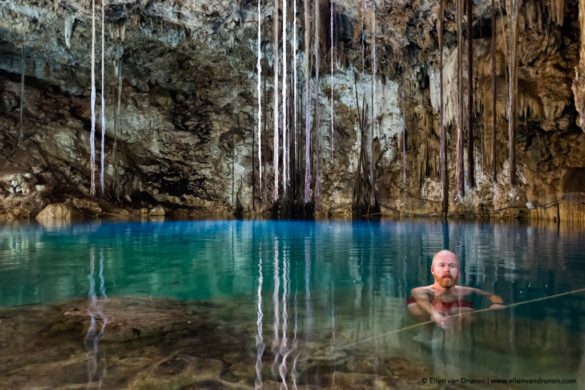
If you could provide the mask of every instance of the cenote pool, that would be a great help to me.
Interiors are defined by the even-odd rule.
[[[583,292],[476,314],[471,325],[462,329],[443,329],[431,324],[419,326],[406,312],[406,300],[412,287],[431,283],[430,264],[433,253],[447,247],[459,255],[462,269],[459,283],[495,292],[503,297],[507,305],[585,288],[585,230],[511,224],[376,221],[360,222],[184,221],[135,223],[86,223],[51,229],[36,225],[11,225],[0,227],[0,388],[179,388],[183,389],[250,388],[433,388],[451,383],[464,388],[495,388],[494,380],[512,380],[498,388],[536,387],[521,380],[541,380],[537,388],[576,388],[583,383],[585,368],[585,296]],[[485,298],[474,300],[476,310],[488,306]]]

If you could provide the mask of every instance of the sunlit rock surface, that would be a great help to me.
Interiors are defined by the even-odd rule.
[[[114,0],[105,2],[107,135],[104,194],[98,187],[98,197],[123,209],[136,210],[162,205],[167,211],[180,210],[183,215],[207,214],[268,213],[272,206],[272,4],[263,5],[263,62],[263,186],[259,189],[256,137],[257,109],[256,82],[257,3],[226,1],[149,1]],[[523,2],[519,23],[519,113],[517,134],[518,186],[510,188],[507,130],[507,23],[500,14],[497,19],[497,75],[496,181],[491,178],[491,57],[491,24],[489,2],[475,3],[473,41],[476,124],[474,128],[476,188],[467,187],[464,199],[455,200],[455,108],[457,43],[454,4],[446,6],[444,65],[446,120],[449,125],[450,214],[466,216],[535,216],[552,218],[551,208],[577,210],[583,208],[583,177],[571,179],[576,188],[566,189],[566,172],[585,168],[585,135],[582,129],[583,62],[582,1],[569,0],[562,2]],[[5,219],[31,218],[48,204],[90,196],[90,84],[91,6],[89,2],[12,0],[0,2],[0,215]],[[375,38],[377,50],[376,111],[373,151],[376,164],[376,195],[382,215],[439,215],[442,189],[439,177],[439,84],[437,23],[438,3],[426,0],[404,1],[378,1]],[[336,0],[336,65],[332,76],[329,69],[329,3],[321,1],[321,44],[319,144],[320,190],[317,215],[350,215],[361,143],[356,98],[371,106],[372,22],[369,5],[363,18],[360,2]],[[20,140],[21,68],[26,75],[22,135]],[[96,73],[99,102],[100,84],[100,23],[98,19]],[[300,184],[304,179],[304,158],[301,152],[295,164]],[[583,220],[582,211],[561,212],[556,218]],[[116,119],[118,75],[122,74],[121,109]],[[334,125],[331,143],[330,94],[334,96]],[[299,109],[298,132],[304,137],[304,111]],[[100,147],[100,128],[98,119],[96,145]],[[305,83],[299,65],[299,86]],[[406,133],[406,157],[401,148]],[[365,42],[363,60],[360,36]],[[302,6],[297,17],[302,26]],[[300,30],[299,48],[304,47]]]

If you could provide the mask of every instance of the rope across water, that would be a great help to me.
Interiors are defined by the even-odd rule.
[[[434,323],[433,319],[418,323],[370,337],[355,342],[333,347],[336,349],[340,349],[351,348],[357,345],[371,341],[380,338],[395,334]],[[547,296],[509,304],[498,310],[503,310],[512,308],[518,306],[541,301],[558,298],[564,296],[585,292],[585,288],[582,288],[570,291]],[[469,313],[475,313],[475,314],[495,310],[488,307],[488,308],[470,311]],[[458,315],[446,316],[448,317],[454,317]]]

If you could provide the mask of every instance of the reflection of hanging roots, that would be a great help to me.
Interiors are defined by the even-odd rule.
[[[352,348],[357,345],[398,333],[416,328],[422,327],[434,323],[433,319],[427,321],[418,323],[374,336],[355,342],[336,347],[336,349]],[[567,292],[552,295],[528,300],[514,303],[505,306],[502,310],[507,309],[531,303],[558,298],[564,296],[585,292],[585,287]],[[467,313],[471,314],[476,314],[495,310],[490,308],[485,308],[484,309],[474,310]],[[446,318],[455,317],[459,314],[455,314],[450,316],[446,316]]]
[[[271,368],[273,375],[277,376],[276,375],[277,368],[280,355],[280,339],[279,335],[280,319],[279,294],[280,294],[280,277],[278,253],[278,239],[275,237],[274,246],[274,288],[273,297],[274,315],[273,332],[274,332],[272,344],[272,351],[274,354],[274,359]]]
[[[288,334],[288,315],[287,308],[288,304],[287,300],[288,296],[288,266],[286,253],[283,253],[283,269],[282,276],[283,282],[282,305],[282,336],[279,353],[282,357],[281,363],[278,370],[282,381],[281,388],[288,389],[286,382],[286,377],[288,372],[288,368],[286,362],[291,351],[288,347],[287,332]]]
[[[262,322],[263,318],[262,303],[262,290],[263,284],[262,261],[262,257],[260,253],[258,266],[259,274],[258,282],[257,301],[257,332],[256,341],[257,353],[255,369],[256,369],[256,373],[255,388],[257,389],[262,388],[262,377],[261,373],[262,369],[262,359],[264,352],[265,346],[263,338],[263,331]]]
[[[90,321],[87,333],[84,339],[84,345],[89,355],[87,364],[88,380],[88,385],[97,379],[100,387],[105,376],[107,367],[104,361],[102,372],[98,372],[98,361],[99,343],[104,335],[108,320],[102,308],[101,301],[97,298],[95,290],[94,270],[95,266],[95,254],[92,250],[90,253],[90,272],[88,276],[89,284],[89,303],[88,312]],[[98,275],[100,283],[100,294],[105,301],[106,298],[104,276],[103,275],[103,250],[100,254],[99,273]],[[102,322],[98,332],[97,327],[97,321]]]

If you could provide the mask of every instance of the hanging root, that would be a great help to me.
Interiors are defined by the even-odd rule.
[[[95,125],[96,121],[95,110],[96,101],[95,78],[95,0],[92,0],[92,31],[91,54],[91,121],[90,144],[91,185],[90,188],[90,196],[95,196],[95,173],[96,169],[95,160]]]
[[[105,8],[104,1],[102,1],[102,9],[101,20],[102,24],[101,29],[101,135],[100,174],[100,184],[101,194],[104,195],[105,181],[105,146],[106,124],[106,120],[105,93],[106,89],[105,82]]]
[[[365,102],[365,95],[363,98],[362,105],[360,109],[357,87],[357,77],[354,73],[354,85],[356,104],[358,115],[358,126],[360,130],[361,140],[360,154],[358,162],[358,166],[355,185],[354,185],[352,201],[352,213],[354,217],[369,217],[377,214],[379,208],[375,198],[371,195],[375,192],[371,189],[372,182],[370,178],[367,145],[368,138],[367,133],[369,131],[366,114],[367,110],[367,106]]]
[[[21,70],[20,101],[19,124],[19,129],[18,144],[20,144],[23,138],[23,115],[25,102],[24,98],[25,88],[25,59],[24,48],[25,47],[21,46]]]
[[[279,198],[279,96],[278,92],[279,78],[279,20],[279,13],[278,0],[274,0],[274,8],[272,17],[273,19],[273,67],[274,77],[273,92],[274,98],[273,117],[274,121],[273,140],[273,156],[274,178],[273,199],[276,204]]]
[[[258,187],[262,198],[262,187],[262,141],[261,137],[262,121],[262,98],[261,81],[262,69],[261,62],[262,54],[261,41],[262,21],[261,0],[258,1],[258,6],[257,47],[257,86],[258,108],[258,120],[257,135],[258,149],[259,183]]]

